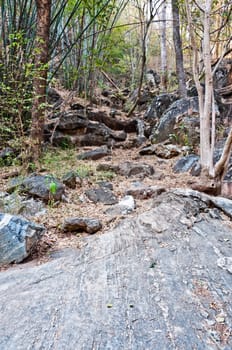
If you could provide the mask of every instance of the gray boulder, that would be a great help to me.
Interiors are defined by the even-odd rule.
[[[175,126],[181,119],[189,115],[199,114],[198,97],[186,97],[188,98],[183,98],[176,101],[172,104],[170,106],[165,112],[162,116],[157,126],[154,127],[151,134],[151,139],[153,143],[159,143],[164,141],[170,138],[170,136],[176,133]]]
[[[37,216],[42,215],[46,213],[46,209],[44,203],[40,201],[33,198],[28,199],[24,196],[21,196],[17,193],[7,194],[9,193],[0,193],[0,211],[8,214],[21,215],[29,219],[35,216]]]
[[[89,122],[84,113],[85,112],[79,111],[67,111],[57,116],[58,120],[57,129],[63,131],[68,131],[72,133],[77,129],[82,129],[86,128],[89,123]]]
[[[12,192],[17,189],[19,192],[27,194],[33,197],[39,198],[47,202],[50,200],[54,200],[58,201],[61,200],[64,195],[65,191],[65,186],[57,179],[51,175],[47,175],[43,176],[43,175],[32,174],[31,176],[24,178],[19,177],[12,180],[7,191]]]
[[[142,200],[157,196],[164,192],[165,192],[165,188],[161,186],[150,186],[146,185],[141,182],[135,181],[137,182],[133,182],[126,191],[126,195],[132,195],[134,198]]]
[[[145,113],[145,119],[149,120],[152,124],[152,120],[154,124],[156,118],[160,119],[164,112],[168,109],[170,105],[178,99],[178,95],[176,94],[170,93],[164,93],[155,97]]]
[[[96,149],[85,152],[82,153],[77,156],[77,159],[84,160],[97,160],[106,156],[109,156],[111,153],[109,149],[105,146]]]
[[[99,203],[98,202],[108,205],[116,204],[118,201],[116,197],[113,192],[109,189],[105,187],[98,187],[100,188],[96,188],[85,191],[85,194],[88,198],[89,199],[95,203]]]
[[[144,163],[134,163],[127,161],[129,162],[126,162],[119,164],[119,168],[117,172],[121,175],[126,177],[139,176],[141,177],[150,176],[154,174],[154,169],[151,165]]]
[[[64,231],[75,232],[86,232],[90,234],[96,233],[98,231],[102,228],[102,224],[101,224],[100,220],[86,217],[72,217],[74,218],[69,218],[65,219],[65,221],[62,227],[63,232]]]
[[[151,155],[153,154],[157,156],[158,157],[165,159],[169,159],[177,156],[181,154],[181,149],[175,145],[171,144],[166,145],[162,143],[158,143],[160,144],[155,144],[140,150],[140,152],[138,152],[142,155],[146,155],[150,154]]]
[[[29,256],[32,250],[40,239],[43,234],[45,229],[43,226],[36,224],[21,217],[8,214],[0,213],[0,264],[18,263],[22,261]]]
[[[189,171],[197,164],[199,160],[199,156],[193,154],[182,157],[174,164],[173,171],[176,173],[188,172]]]
[[[136,176],[141,177],[152,176],[155,172],[154,167],[148,164],[144,163],[135,163],[127,161],[119,164],[120,165],[116,165],[104,163],[98,165],[97,167],[97,171],[111,171],[123,176],[128,177]]]

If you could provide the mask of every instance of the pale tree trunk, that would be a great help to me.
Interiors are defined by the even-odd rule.
[[[49,36],[50,26],[51,4],[51,0],[36,0],[37,16],[36,42],[35,47],[35,75],[33,83],[33,90],[34,96],[32,110],[32,121],[30,135],[30,157],[33,162],[37,163],[39,158],[41,154],[41,148],[43,139],[43,135],[45,119],[46,96],[47,74],[48,68],[47,66],[49,58],[48,51],[49,53]]]
[[[200,138],[201,142],[200,148],[201,158],[202,167],[208,170],[213,169],[213,163],[211,146],[210,139],[211,117],[213,103],[213,80],[211,64],[211,58],[210,35],[210,17],[212,6],[212,0],[205,0],[204,18],[204,22],[203,45],[203,59],[205,71],[205,91],[204,106],[204,110],[201,116]],[[214,134],[213,138],[216,136]]]
[[[186,6],[188,22],[190,31],[191,45],[193,49],[193,70],[194,78],[198,93],[200,121],[200,158],[203,174],[212,177],[221,182],[226,171],[232,148],[232,128],[226,141],[222,154],[218,162],[214,166],[213,161],[213,157],[215,141],[215,106],[213,84],[213,74],[216,69],[212,70],[211,62],[212,58],[210,39],[210,18],[212,10],[212,0],[205,0],[204,5],[200,7],[204,17],[203,24],[203,60],[205,79],[205,95],[204,95],[200,84],[198,70],[199,61],[198,56],[198,49],[194,34],[192,17],[191,14],[189,0],[186,0]]]
[[[172,7],[173,27],[173,40],[175,49],[176,63],[176,70],[178,81],[178,87],[179,95],[182,97],[186,97],[187,93],[186,86],[186,82],[184,68],[183,56],[182,47],[182,42],[180,32],[180,22],[179,15],[178,0],[172,0]]]
[[[161,22],[160,26],[161,34],[160,44],[161,54],[161,89],[164,91],[168,90],[167,89],[167,83],[168,79],[167,74],[167,54],[166,35],[166,7],[167,9],[166,1],[164,1],[162,6],[161,13]]]
[[[199,66],[198,47],[195,39],[193,23],[190,7],[189,0],[186,0],[186,6],[190,35],[191,44],[193,51],[193,71],[194,79],[196,86],[198,94],[199,105],[200,125],[200,159],[202,168],[208,172],[211,164],[212,164],[212,156],[210,144],[210,120],[212,104],[212,84],[211,62],[210,43],[209,30],[209,25],[211,4],[211,0],[206,0],[205,3],[209,3],[204,12],[204,50],[204,65],[206,65],[205,70],[205,85],[209,84],[206,88],[205,99],[204,97],[203,90],[199,79],[198,64]]]

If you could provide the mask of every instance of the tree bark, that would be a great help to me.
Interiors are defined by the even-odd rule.
[[[163,91],[166,91],[167,89],[167,84],[168,80],[167,73],[167,55],[166,36],[166,9],[167,5],[165,1],[162,6],[161,15],[161,39],[160,43],[161,53],[161,87]]]
[[[176,65],[176,71],[178,79],[178,88],[180,96],[181,97],[186,97],[187,93],[186,86],[186,82],[184,68],[183,56],[182,47],[182,42],[180,32],[180,22],[179,15],[178,0],[172,0],[172,6],[173,26],[173,40],[175,49]]]
[[[36,42],[35,47],[35,75],[33,83],[33,88],[34,96],[32,110],[32,121],[30,135],[30,156],[32,161],[36,164],[41,154],[41,148],[43,139],[43,135],[45,118],[46,96],[47,76],[49,56],[49,39],[50,27],[51,5],[51,0],[36,0],[37,16]]]

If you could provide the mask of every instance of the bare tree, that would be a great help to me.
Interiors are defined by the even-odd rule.
[[[33,161],[37,163],[41,153],[41,147],[43,139],[43,135],[45,119],[46,95],[47,77],[49,54],[49,36],[50,26],[51,4],[51,0],[36,0],[37,16],[36,45],[35,43],[35,70],[36,72],[33,83],[34,96],[32,110],[32,121],[30,135],[30,156]]]
[[[167,50],[166,39],[167,41],[166,34],[166,11],[167,5],[165,0],[162,5],[161,13],[161,17],[160,28],[161,33],[160,37],[161,37],[160,43],[161,57],[161,86],[162,90],[166,91],[167,89],[167,82],[168,78],[167,69]]]
[[[179,11],[179,7],[178,0],[172,0],[172,7],[173,27],[173,39],[175,51],[176,61],[176,71],[178,79],[178,87],[179,93],[181,97],[185,97],[187,93],[186,86],[186,82],[184,68],[183,55],[182,46],[182,42],[180,32],[180,24]]]
[[[232,146],[232,130],[230,131],[221,156],[218,162],[214,166],[213,157],[215,142],[215,107],[213,83],[213,76],[221,60],[219,59],[217,66],[213,70],[211,65],[212,61],[211,38],[210,36],[211,32],[211,19],[213,4],[213,0],[205,0],[203,4],[200,5],[197,1],[194,1],[201,15],[202,19],[203,32],[202,45],[203,63],[205,83],[205,90],[203,93],[203,88],[200,83],[198,70],[199,64],[199,49],[194,31],[194,26],[192,17],[190,0],[185,0],[186,6],[189,29],[191,44],[193,51],[193,70],[194,78],[198,94],[199,103],[200,125],[200,156],[203,173],[220,181],[221,181],[226,169],[230,155]],[[223,53],[221,57],[225,57]],[[227,47],[225,44],[225,51]]]

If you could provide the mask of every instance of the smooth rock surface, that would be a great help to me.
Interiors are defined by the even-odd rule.
[[[23,218],[19,216],[15,216],[8,214],[0,213],[0,264],[8,264],[14,262],[18,263],[22,261],[29,256],[32,248],[34,247],[41,237],[45,229],[43,226],[34,223]]]
[[[0,273],[0,350],[50,349],[63,350],[123,349],[128,350],[186,350],[191,349],[232,350],[232,279],[231,268],[232,246],[232,230],[228,222],[209,216],[212,209],[211,197],[192,191],[181,190],[163,194],[155,199],[153,208],[136,217],[124,220],[111,231],[83,239],[82,249],[58,252],[51,261],[39,266],[8,270]]]

